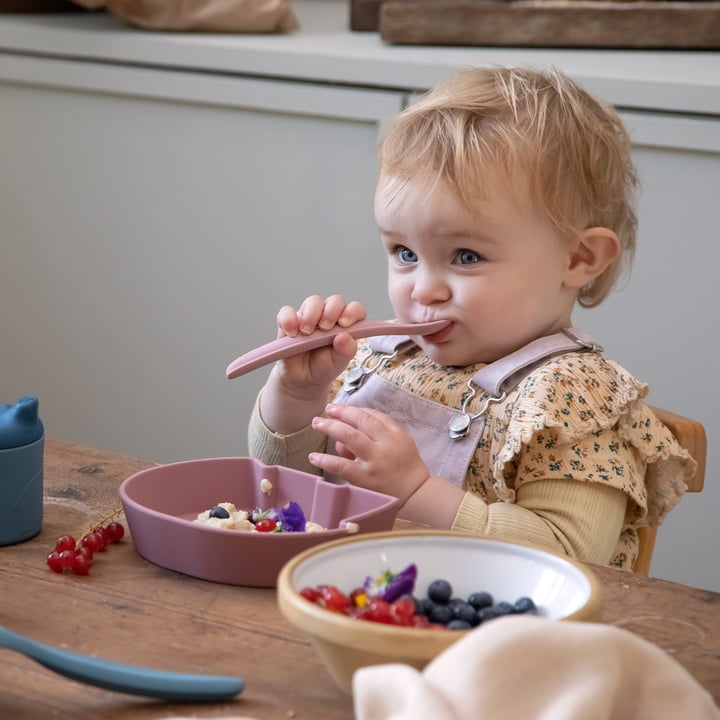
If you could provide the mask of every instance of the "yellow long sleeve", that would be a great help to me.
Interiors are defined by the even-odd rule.
[[[488,505],[477,496],[467,493],[460,505],[452,529],[544,547],[551,551],[586,561],[607,564],[611,558],[624,523],[627,497],[621,490],[601,484],[554,479],[545,479],[523,485],[517,492],[515,504],[499,502]]]

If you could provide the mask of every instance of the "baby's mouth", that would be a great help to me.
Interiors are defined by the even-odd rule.
[[[448,324],[437,332],[424,336],[423,339],[426,342],[432,344],[436,344],[446,341],[453,329],[455,323],[452,321],[448,321]]]

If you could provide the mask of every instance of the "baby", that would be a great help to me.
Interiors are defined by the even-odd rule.
[[[528,543],[585,560],[632,569],[638,550],[637,527],[658,524],[681,497],[694,463],[642,400],[648,388],[603,354],[599,344],[571,324],[574,307],[599,305],[631,262],[635,245],[634,192],[637,184],[627,133],[615,111],[559,72],[495,68],[468,70],[443,83],[396,118],[381,140],[375,214],[388,262],[388,293],[396,317],[400,322],[447,321],[439,331],[425,337],[391,336],[357,342],[347,333],[338,334],[332,345],[278,362],[259,396],[249,429],[250,453],[265,462],[286,465],[396,496],[402,501],[400,517],[435,526]],[[362,304],[335,297],[309,296],[297,310],[285,305],[276,316],[280,334],[294,336],[337,326],[347,328],[366,317]]]

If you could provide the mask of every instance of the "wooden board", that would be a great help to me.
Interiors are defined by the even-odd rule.
[[[67,12],[86,12],[86,10],[78,5],[68,0],[0,0],[0,14],[11,13],[44,13]]]
[[[379,7],[379,31],[383,41],[394,44],[435,45],[623,48],[676,48],[713,49],[720,48],[720,0],[658,0],[627,2],[612,0],[511,0],[507,3],[490,0],[387,0]]]
[[[379,27],[379,17],[382,0],[350,0],[350,29],[353,31],[378,31]]]

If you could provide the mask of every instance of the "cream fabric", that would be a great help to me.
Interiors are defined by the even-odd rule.
[[[530,616],[515,616],[494,620],[468,634],[440,655],[421,672],[401,664],[365,667],[356,672],[353,679],[355,720],[467,720],[472,717],[487,720],[677,720],[683,718],[698,720],[720,720],[720,711],[710,695],[684,668],[658,647],[625,630],[604,624],[549,620]]]

